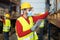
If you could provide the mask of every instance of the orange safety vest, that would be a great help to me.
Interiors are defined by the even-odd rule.
[[[23,27],[23,31],[25,31],[32,28],[34,24],[33,22],[33,18],[31,17],[29,17],[30,24],[28,24],[26,20],[22,17],[21,17],[17,19],[22,25]],[[37,40],[38,38],[37,34],[35,33],[37,32],[32,32],[27,35],[23,37],[18,37],[18,36],[17,34],[18,40]]]

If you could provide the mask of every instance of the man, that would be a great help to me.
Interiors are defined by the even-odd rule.
[[[44,26],[45,20],[42,20],[41,25],[40,23],[39,30],[40,28],[38,35],[39,39],[37,40],[43,40],[43,35],[44,31],[43,33],[44,29],[45,24]]]
[[[38,39],[37,35],[35,31],[38,25],[39,27],[40,23],[38,22],[41,22],[40,19],[43,19],[47,17],[48,13],[47,11],[45,14],[38,16],[31,16],[32,12],[31,13],[32,9],[32,6],[27,2],[25,2],[21,4],[21,10],[23,13],[23,15],[17,19],[16,23],[16,27],[14,28],[16,28],[16,32],[17,34],[18,40],[37,40]],[[30,15],[30,16],[29,17],[29,15]]]
[[[5,17],[3,21],[3,28],[4,40],[9,40],[9,33],[11,25],[10,19],[10,15],[7,13],[3,16]]]

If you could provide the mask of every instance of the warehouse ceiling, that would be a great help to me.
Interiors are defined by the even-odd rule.
[[[0,7],[5,8],[7,7],[8,9],[9,6],[16,5],[14,2],[10,2],[10,0],[0,0]]]
[[[0,0],[0,3],[7,5],[13,4],[14,5],[16,4],[12,2],[9,1],[11,0]]]

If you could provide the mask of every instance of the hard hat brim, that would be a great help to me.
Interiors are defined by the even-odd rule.
[[[21,10],[28,9],[32,9],[34,7],[29,7],[31,8],[21,8]]]

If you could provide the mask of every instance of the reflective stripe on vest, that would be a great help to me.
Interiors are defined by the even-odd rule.
[[[10,28],[11,27],[3,27],[3,32],[9,32]]]
[[[44,21],[43,19],[39,27],[42,28],[44,28]]]
[[[18,18],[18,21],[22,24],[23,28],[23,31],[30,30],[28,29],[32,28],[34,23],[33,24],[33,20],[32,17],[29,17],[29,19],[30,25],[23,17],[19,17],[21,18]],[[25,36],[20,38],[19,36],[18,39],[19,40],[34,40],[38,39],[37,34],[34,32],[33,32],[29,33],[29,34]]]
[[[3,24],[3,32],[9,32],[11,26],[10,21],[9,19],[5,19],[5,24]]]

